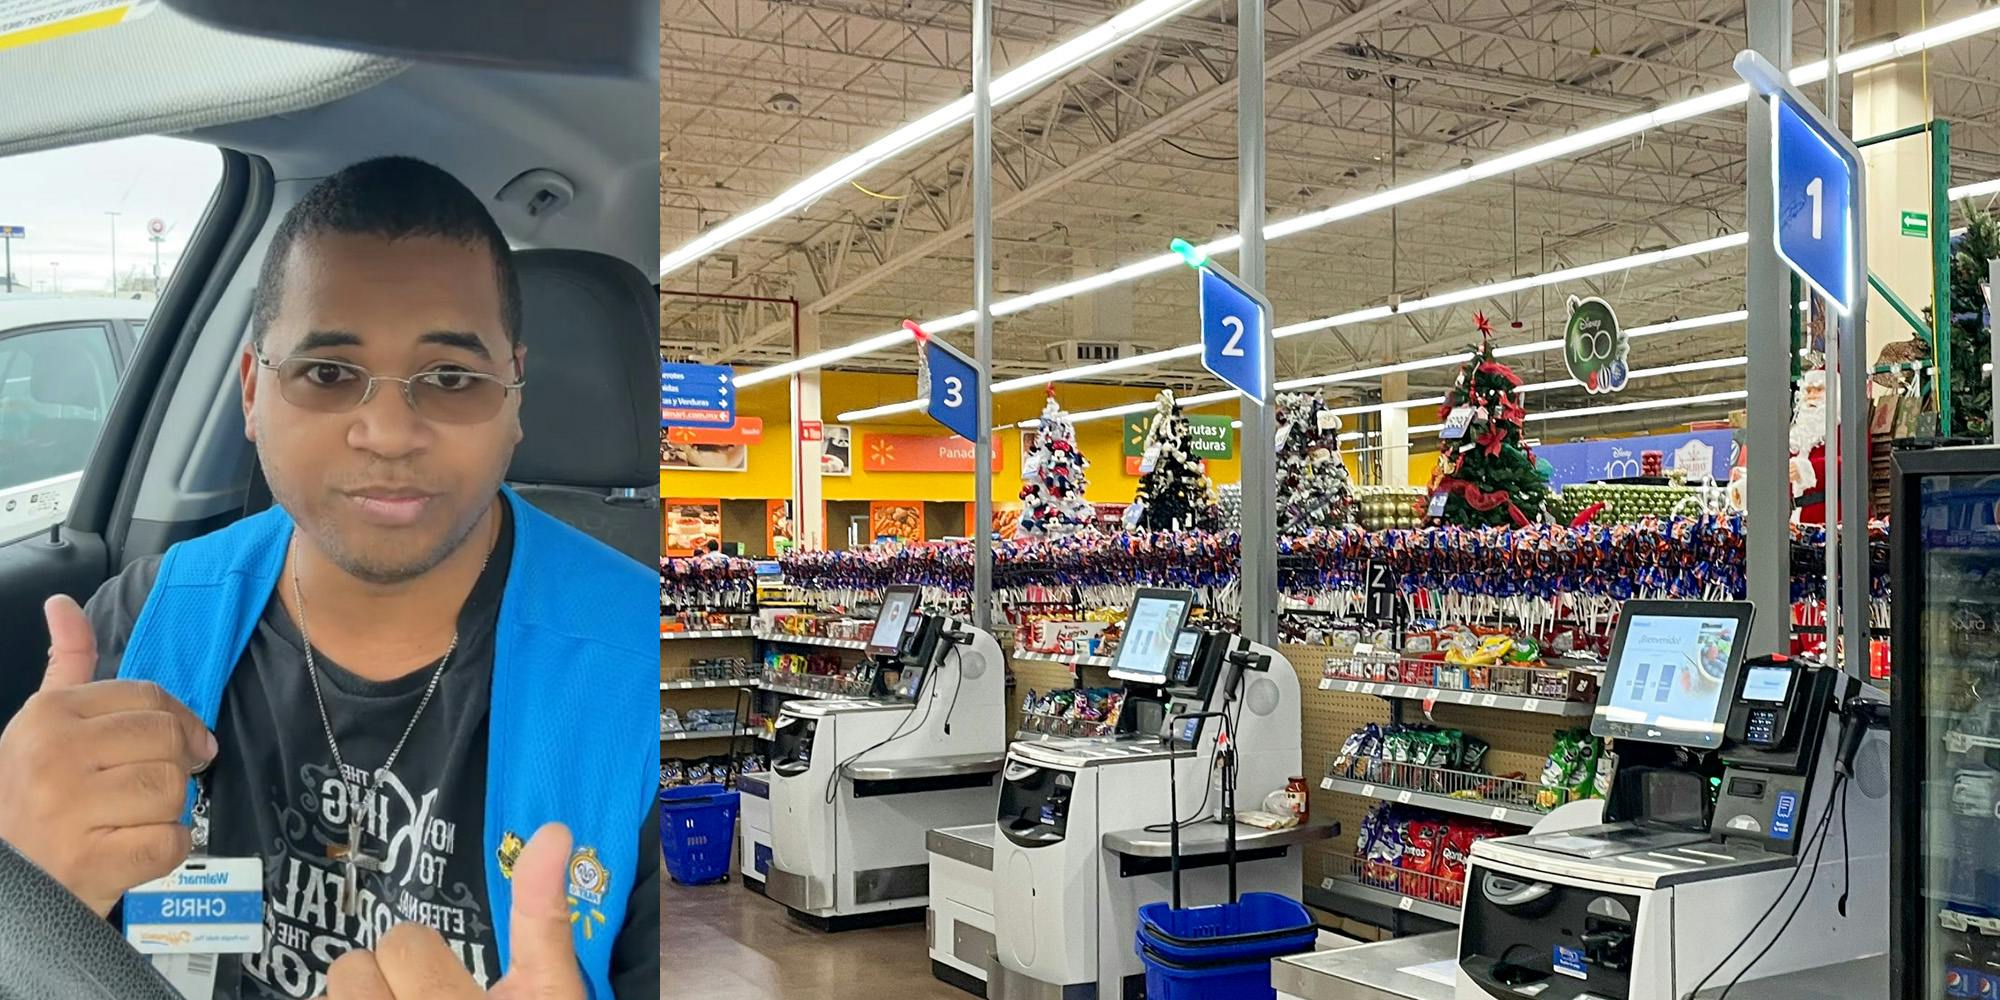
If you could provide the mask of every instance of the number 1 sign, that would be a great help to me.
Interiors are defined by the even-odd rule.
[[[1796,273],[1831,302],[1842,316],[1852,309],[1857,292],[1856,220],[1852,214],[1853,186],[1859,173],[1859,160],[1843,137],[1829,130],[1819,115],[1781,90],[1769,99],[1774,147],[1774,195],[1776,252]]]

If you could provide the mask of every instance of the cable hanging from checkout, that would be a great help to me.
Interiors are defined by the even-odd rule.
[[[1813,871],[1785,919],[1759,952],[1749,959],[1714,1000],[1726,1000],[1730,993],[1781,938],[1811,892],[1826,845],[1827,832],[1837,808],[1841,814],[1842,861],[1845,870],[1849,847],[1846,826],[1847,775],[1837,773],[1820,822],[1813,832],[1810,842],[1801,848],[1800,858],[1810,849],[1814,854],[1811,864]],[[1695,1000],[1705,988],[1753,938],[1782,902],[1806,866],[1801,864],[1794,867],[1791,875],[1769,906],[1735,947],[1688,992],[1680,995],[1687,1000]],[[1846,913],[1846,901],[1850,886],[1843,881],[1839,910],[1844,919]]]

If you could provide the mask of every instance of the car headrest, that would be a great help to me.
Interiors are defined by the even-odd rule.
[[[511,483],[606,488],[643,488],[657,484],[657,441],[658,299],[644,273],[620,259],[585,250],[536,249],[515,252],[513,257],[523,295],[521,340],[527,347],[526,376],[521,415],[524,434],[506,478]]]
[[[53,350],[39,350],[36,354],[29,380],[29,395],[38,403],[105,409],[108,401],[98,380],[96,368],[90,361],[87,353],[79,351],[75,356],[64,358]]]

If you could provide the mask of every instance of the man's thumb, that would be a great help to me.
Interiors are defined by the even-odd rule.
[[[88,683],[93,679],[98,657],[94,633],[81,607],[70,597],[59,594],[47,599],[44,608],[51,644],[42,690],[50,690]]]
[[[584,984],[576,962],[573,935],[567,902],[567,871],[572,843],[571,833],[560,823],[545,824],[531,837],[513,866],[509,968],[496,993],[508,1000],[584,1000]]]

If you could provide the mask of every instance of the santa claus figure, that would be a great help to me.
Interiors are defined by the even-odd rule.
[[[1794,506],[1794,521],[1807,524],[1823,523],[1825,494],[1825,369],[1815,369],[1803,373],[1790,432],[1790,480]]]

